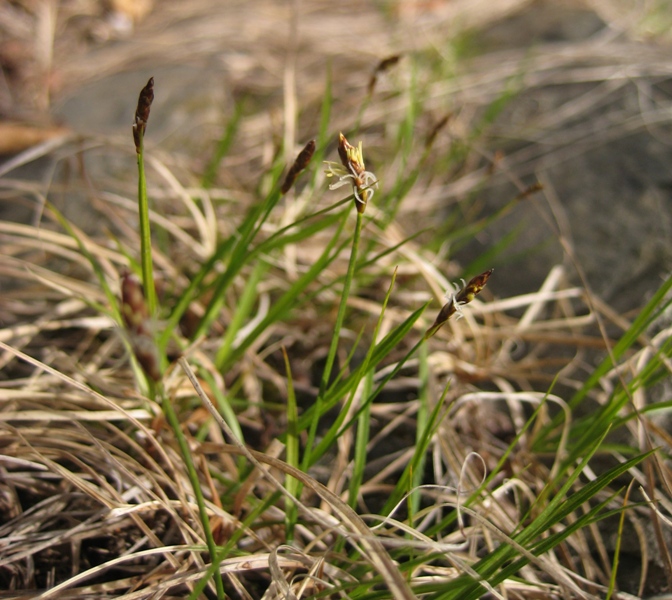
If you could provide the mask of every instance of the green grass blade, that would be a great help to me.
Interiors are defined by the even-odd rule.
[[[305,290],[331,262],[337,258],[346,242],[335,248],[345,223],[344,218],[335,234],[325,248],[322,254],[300,278],[295,281],[281,297],[273,302],[268,313],[264,318],[237,347],[230,352],[226,362],[222,364],[220,368],[225,369],[236,361],[253,342],[262,333],[270,326],[300,304],[299,300],[303,301],[303,295]]]
[[[408,491],[410,489],[414,474],[420,471],[421,465],[424,462],[426,453],[430,443],[440,423],[440,414],[442,410],[449,387],[447,385],[441,397],[432,410],[425,426],[418,438],[412,460],[407,466],[398,481],[393,491],[381,511],[382,515],[389,515]]]
[[[363,213],[356,211],[356,222],[348,268],[342,291],[333,334],[321,380],[320,387],[313,414],[313,418],[308,433],[303,462],[304,470],[311,462],[311,457],[318,425],[321,414],[321,407],[324,401],[324,394],[328,386],[340,338],[340,334],[344,319],[347,303],[356,265],[358,248],[363,224]]]
[[[628,330],[621,338],[612,351],[614,360],[620,359],[627,350],[633,346],[637,339],[650,325],[672,300],[664,301],[672,286],[672,276],[670,276],[657,291],[651,299],[640,312]],[[572,398],[569,403],[572,408],[576,407],[599,382],[614,366],[611,357],[607,356],[591,375],[582,387]]]
[[[376,347],[371,359],[371,365],[376,366],[389,355],[392,350],[396,348],[422,314],[427,306],[427,304],[415,311],[398,326],[391,331]],[[325,395],[324,402],[321,408],[323,413],[333,408],[344,396],[348,394],[361,378],[361,374],[355,371],[343,379],[334,381]],[[417,350],[418,345],[423,342],[419,342],[396,366],[394,370],[384,378],[373,393],[371,399],[366,401],[372,401],[382,390],[385,384],[403,367],[403,363]],[[313,413],[316,409],[315,404],[301,415],[299,422],[300,431],[307,429],[314,418]]]
[[[196,339],[206,333],[216,318],[224,301],[224,295],[228,287],[246,263],[250,252],[250,246],[255,236],[280,198],[280,191],[275,188],[264,201],[251,209],[239,228],[237,240],[232,249],[227,268],[215,281],[212,299],[206,308],[205,313],[194,335]]]
[[[239,127],[244,103],[240,101],[235,104],[233,116],[228,123],[224,131],[224,135],[220,138],[212,158],[205,171],[202,178],[202,186],[206,189],[211,188],[217,176],[222,161],[229,151],[233,143]]]
[[[340,411],[337,417],[314,450],[314,456],[312,461],[305,463],[307,465],[311,465],[331,447],[345,430],[339,429],[347,416],[355,396],[357,389],[366,375],[373,371],[373,366],[371,360],[376,348],[376,340],[382,324],[385,312],[396,278],[396,269],[383,302],[377,323],[373,333],[372,341],[366,356],[362,363],[357,369],[349,387],[348,399]],[[365,397],[366,403],[370,406],[371,399]],[[315,411],[319,411],[319,406],[316,405]]]
[[[295,468],[299,469],[299,447],[298,412],[289,359],[285,347],[282,348],[287,378],[287,419],[288,429],[286,439],[286,460],[289,465]],[[286,508],[285,512],[286,534],[287,543],[292,544],[294,537],[294,530],[298,517],[298,511],[295,503],[288,498],[285,498]],[[296,497],[300,492],[300,482],[290,475],[286,475],[285,480],[285,488],[292,496]]]
[[[139,137],[140,142],[137,154],[138,178],[138,204],[141,250],[142,280],[149,313],[151,317],[156,317],[157,313],[157,299],[153,271],[151,231],[149,215],[149,204],[148,200],[144,162],[144,134]]]
[[[236,305],[236,309],[230,322],[229,323],[222,343],[217,351],[215,359],[215,365],[219,370],[226,361],[230,353],[233,343],[245,320],[251,312],[257,297],[257,286],[267,268],[266,262],[260,261],[255,266],[247,281],[242,294]]]

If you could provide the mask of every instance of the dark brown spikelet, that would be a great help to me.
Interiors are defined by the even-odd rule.
[[[379,74],[387,70],[391,67],[398,63],[401,58],[401,55],[392,55],[381,60],[376,67],[369,80],[367,88],[367,92],[369,96],[373,94],[378,77]]]
[[[121,288],[121,307],[122,317],[128,333],[134,355],[145,372],[152,380],[157,381],[161,379],[160,361],[152,332],[148,310],[142,286],[139,279],[132,273],[126,271],[122,273]]]
[[[485,286],[494,269],[489,269],[489,270],[474,277],[456,294],[455,301],[460,304],[466,304],[472,301],[476,295],[480,293]]]
[[[282,194],[286,194],[290,190],[299,174],[307,167],[314,154],[316,147],[316,143],[314,139],[308,142],[298,155],[288,172],[281,188]]]
[[[474,277],[462,288],[456,293],[450,296],[449,301],[442,307],[433,324],[425,333],[425,339],[428,339],[434,335],[455,313],[460,311],[460,306],[470,303],[484,288],[494,269],[489,270]]]
[[[152,76],[146,85],[141,91],[139,97],[135,114],[135,118],[133,126],[133,134],[136,150],[139,153],[149,116],[151,105],[154,99],[154,80]]]
[[[514,200],[522,200],[527,198],[537,192],[542,190],[543,186],[540,182],[536,182],[525,189],[516,196]]]
[[[441,130],[447,125],[449,121],[452,117],[452,113],[448,113],[437,122],[432,129],[427,137],[425,144],[425,148],[430,148],[433,144],[436,137]]]

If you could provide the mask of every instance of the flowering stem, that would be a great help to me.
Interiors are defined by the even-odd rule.
[[[348,299],[357,261],[358,250],[363,224],[363,212],[356,211],[357,218],[348,268],[345,279],[331,342],[324,369],[309,431],[305,454],[303,460],[303,467],[307,468],[310,464],[311,455],[319,421],[321,415],[324,396],[328,386],[336,355]]]
[[[150,316],[156,316],[157,300],[154,283],[152,259],[151,234],[149,216],[149,210],[146,183],[144,164],[144,148],[143,137],[141,135],[137,154],[138,178],[139,219],[141,242],[141,260],[143,284],[149,312]]]
[[[181,428],[180,422],[169,398],[162,385],[158,384],[163,411],[175,435],[183,458],[198,507],[201,521],[211,561],[215,562],[217,558],[217,547],[211,529],[204,498],[197,472],[193,462],[188,444]],[[214,578],[218,600],[222,600],[226,597],[220,571],[218,567],[214,572]]]

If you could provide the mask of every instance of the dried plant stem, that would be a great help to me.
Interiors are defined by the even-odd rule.
[[[156,390],[160,396],[164,413],[176,437],[194,493],[199,510],[200,517],[211,561],[215,562],[217,555],[217,547],[211,529],[204,498],[197,472],[191,457],[191,453],[185,437],[182,432],[180,422],[169,398],[162,385],[158,384]],[[213,573],[218,599],[222,600],[226,597],[220,570],[216,569]]]
[[[330,346],[322,376],[319,393],[317,397],[312,420],[309,431],[305,454],[302,463],[304,470],[310,465],[311,457],[325,393],[328,387],[329,381],[335,360],[349,294],[356,266],[358,250],[363,224],[363,213],[358,210],[349,263],[345,278],[336,320]]]

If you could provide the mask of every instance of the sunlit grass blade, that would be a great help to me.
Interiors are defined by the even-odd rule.
[[[257,297],[257,287],[259,282],[267,269],[266,263],[262,261],[258,261],[247,280],[242,295],[237,303],[231,319],[227,326],[225,335],[220,346],[217,351],[215,357],[215,364],[219,369],[225,363],[233,345],[236,337],[243,325],[245,320],[251,312]]]
[[[231,118],[228,122],[221,137],[218,142],[211,160],[202,176],[202,186],[208,190],[214,183],[223,160],[231,148],[239,127],[243,109],[243,102],[239,101],[235,105],[233,114]]]
[[[381,515],[389,515],[409,490],[415,474],[422,471],[421,466],[425,460],[425,456],[432,438],[435,434],[440,422],[440,418],[449,387],[447,385],[440,399],[432,409],[424,429],[419,433],[418,438],[411,461],[404,470],[402,474],[399,478],[395,487],[381,510]]]
[[[530,524],[511,538],[517,545],[525,548],[535,556],[539,556],[551,550],[576,531],[596,521],[614,496],[613,492],[607,499],[596,503],[589,511],[582,513],[578,510],[592,500],[615,480],[647,458],[651,453],[643,454],[618,465],[581,487],[573,495],[569,492],[592,455],[600,446],[603,440],[599,440],[593,446],[591,453],[575,470],[550,502]],[[491,585],[496,585],[517,572],[529,562],[529,558],[520,555],[512,545],[502,544],[493,552],[473,565],[473,569]],[[481,584],[470,576],[464,575],[444,585],[442,591],[431,595],[431,599],[452,600],[476,600],[485,592]],[[571,514],[578,515],[576,520],[570,522],[556,533],[545,536],[555,524],[563,522]]]
[[[180,295],[170,315],[166,321],[166,326],[161,334],[160,343],[160,347],[165,347],[185,313],[188,309],[191,302],[203,292],[202,285],[207,276],[211,274],[218,263],[224,260],[230,252],[236,241],[233,236],[219,244],[215,252],[201,267],[196,274],[191,280],[188,286]]]
[[[191,451],[181,428],[181,424],[173,407],[172,400],[165,392],[163,386],[159,384],[157,388],[161,401],[164,413],[176,437],[198,507],[198,512],[206,541],[211,560],[215,560],[217,556],[217,546],[214,539],[204,496],[197,471],[191,456]],[[219,600],[223,600],[225,596],[221,573],[216,569],[213,576]]]
[[[428,429],[428,425],[431,417],[431,413],[429,401],[429,383],[428,344],[421,344],[419,351],[419,368],[418,372],[420,385],[418,392],[418,409],[416,419],[416,448],[421,447],[425,442],[423,437]],[[414,469],[410,474],[410,479],[408,503],[408,521],[411,525],[414,520],[414,516],[418,511],[420,507],[421,496],[420,493],[411,491],[423,484],[425,476],[426,456],[423,452],[420,456]]]
[[[305,465],[311,466],[327,449],[333,445],[343,432],[341,426],[348,414],[358,388],[365,377],[372,371],[375,366],[371,360],[376,348],[376,341],[394,285],[396,278],[396,272],[395,270],[382,305],[381,309],[373,334],[372,341],[365,357],[361,365],[355,371],[356,375],[353,379],[348,392],[348,398],[341,409],[339,414],[314,450],[311,448],[311,459],[306,459]],[[370,405],[372,399],[368,395],[364,397],[366,404]],[[364,413],[367,409],[360,406],[360,411]],[[315,410],[318,412],[319,408],[316,403]]]
[[[245,534],[266,511],[277,502],[280,496],[280,492],[274,492],[268,496],[265,500],[256,504],[242,522],[240,526],[235,529],[230,537],[218,552],[217,556],[213,560],[210,566],[196,584],[193,590],[186,600],[199,600],[208,583],[216,574],[220,572],[220,563],[232,554],[238,543]]]
[[[212,298],[207,307],[204,315],[194,334],[194,339],[206,333],[216,318],[224,301],[225,292],[236,276],[248,261],[251,243],[268,217],[271,211],[281,197],[279,189],[274,188],[264,201],[258,204],[249,211],[239,228],[237,238],[231,250],[226,270],[217,278],[213,285]],[[281,169],[276,169],[279,173]]]
[[[204,368],[199,370],[199,374],[208,385],[211,392],[215,399],[216,404],[224,419],[229,426],[236,437],[241,443],[245,442],[243,432],[235,411],[224,389],[222,389],[211,372]],[[245,461],[242,457],[238,463],[239,474],[243,472]]]
[[[295,468],[299,469],[299,446],[298,415],[295,392],[291,372],[291,368],[289,358],[286,351],[283,346],[283,355],[285,364],[287,379],[287,418],[286,457],[287,464]],[[286,535],[287,543],[291,544],[294,537],[294,530],[298,516],[297,506],[287,497],[286,502],[285,517]],[[293,496],[297,496],[300,492],[300,482],[288,474],[285,479],[285,489]]]
[[[627,350],[633,346],[637,340],[672,301],[672,299],[665,299],[672,286],[672,276],[670,276],[660,287],[639,313],[628,330],[621,338],[611,351],[614,360],[620,359]],[[611,356],[607,356],[591,375],[582,387],[571,399],[569,403],[572,408],[576,407],[599,382],[599,381],[608,371],[614,367]]]
[[[639,338],[670,304],[672,300],[666,298],[672,286],[672,277],[669,277],[640,312],[630,327],[622,336],[610,352],[586,380],[580,390],[570,399],[569,404],[572,408],[578,406],[599,383],[614,367],[614,361],[620,360],[637,343]],[[573,426],[573,456],[578,456],[585,445],[590,443],[596,434],[615,423],[619,422],[618,413],[629,401],[631,389],[620,389],[610,396],[608,402],[590,416],[579,420]],[[541,429],[534,442],[535,449],[540,450],[547,444],[553,444],[555,438],[551,435],[561,422],[562,415],[558,415],[547,425]],[[647,382],[647,374],[654,374],[659,363],[655,359],[645,368],[643,374],[638,375],[630,386],[638,385],[638,381]],[[670,351],[668,342],[661,351],[664,354]]]
[[[263,332],[271,325],[298,306],[297,299],[301,297],[304,291],[328,265],[337,258],[346,242],[336,246],[345,222],[345,218],[332,238],[325,248],[322,254],[304,274],[292,284],[282,296],[273,302],[267,314],[259,323],[229,354],[225,362],[218,366],[222,369],[226,369],[228,364],[235,362],[256,339]]]
[[[350,480],[348,492],[349,503],[351,507],[356,508],[358,503],[358,496],[362,483],[367,462],[367,448],[370,438],[371,403],[372,399],[370,394],[373,386],[373,370],[369,370],[363,380],[363,398],[366,400],[363,402],[356,418],[357,423],[352,474]]]
[[[311,463],[311,456],[321,412],[325,392],[328,386],[338,346],[350,289],[354,275],[360,236],[363,224],[363,214],[357,210],[355,230],[353,238],[348,270],[344,282],[331,341],[321,379],[320,386],[311,424],[309,430],[303,462],[304,467]]]
[[[400,324],[391,331],[376,346],[372,355],[370,363],[371,369],[381,363],[409,332],[425,310],[426,305],[415,311]],[[344,378],[333,382],[325,394],[324,401],[321,407],[322,414],[331,409],[356,386],[361,377],[359,371],[354,371]],[[391,374],[387,375],[370,396],[372,401],[382,390],[385,384],[402,368],[403,364],[417,349],[418,345],[423,342],[419,343],[396,365]],[[299,427],[300,431],[306,430],[314,419],[313,414],[317,409],[315,404],[303,413],[299,419]]]
[[[349,295],[357,259],[357,251],[363,223],[363,215],[357,210],[357,220],[355,226],[355,232],[352,239],[352,248],[350,252],[350,260],[348,264],[348,271],[344,282],[335,322],[329,350],[320,382],[320,388],[315,405],[315,409],[308,433],[308,439],[302,464],[305,466],[310,464],[310,458],[320,417],[324,393],[328,385],[337,350]]]
[[[47,203],[46,206],[58,222],[72,239],[76,242],[79,249],[82,254],[88,261],[108,302],[108,308],[101,305],[88,298],[81,298],[84,301],[97,311],[101,313],[106,313],[110,310],[114,318],[120,325],[122,321],[118,298],[110,287],[104,270],[98,258],[88,249],[87,244],[88,236],[68,221],[56,207],[52,203]]]
[[[326,208],[301,218],[277,231],[267,239],[261,242],[251,250],[251,257],[258,257],[284,247],[289,244],[295,244],[307,239],[324,230],[334,225],[342,218],[342,214],[338,212],[332,212],[346,203],[352,202],[350,199],[345,199]],[[325,216],[321,219],[315,218]],[[308,222],[314,220],[311,224]]]

